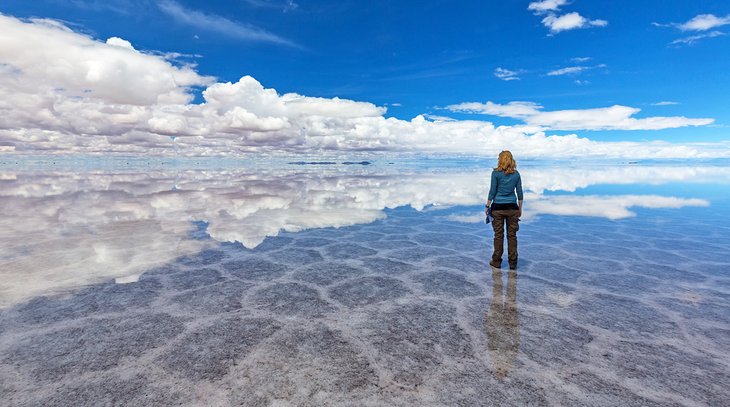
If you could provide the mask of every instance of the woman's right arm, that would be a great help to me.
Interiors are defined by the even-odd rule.
[[[488,195],[487,204],[488,207],[494,199],[496,195],[497,191],[497,182],[498,184],[497,178],[496,171],[493,171],[491,175],[490,188]]]

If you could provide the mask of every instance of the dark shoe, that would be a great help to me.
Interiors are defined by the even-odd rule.
[[[516,263],[514,264],[510,264],[509,266],[510,270],[516,270],[517,265]]]
[[[499,269],[501,268],[501,262],[497,262],[493,260],[489,262],[489,265],[492,267]]]

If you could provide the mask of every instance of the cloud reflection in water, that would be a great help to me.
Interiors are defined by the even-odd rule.
[[[172,261],[181,256],[194,254],[217,242],[239,242],[248,248],[255,248],[268,236],[314,228],[337,227],[369,223],[386,216],[384,209],[408,205],[420,211],[429,206],[469,206],[484,203],[490,171],[424,170],[373,167],[368,169],[301,168],[201,170],[125,170],[98,172],[7,172],[0,174],[0,202],[4,215],[0,223],[0,259],[4,280],[0,288],[0,307],[45,293],[85,285],[112,278],[123,278]],[[628,195],[605,197],[569,195],[544,195],[544,191],[571,191],[595,184],[663,183],[684,181],[698,182],[730,179],[729,169],[661,167],[621,167],[598,168],[566,174],[566,168],[533,168],[521,169],[527,192],[526,217],[547,214],[597,216],[615,219],[631,215],[628,207],[674,208],[709,205],[707,201],[674,197]],[[195,238],[197,225],[203,225],[211,239]]]

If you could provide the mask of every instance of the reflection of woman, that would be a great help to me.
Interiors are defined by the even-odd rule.
[[[489,355],[492,361],[495,376],[500,379],[506,377],[512,369],[516,358],[520,340],[519,319],[516,304],[516,290],[517,280],[516,271],[509,271],[508,277],[505,303],[502,302],[502,293],[503,287],[501,270],[494,270],[492,275],[493,283],[492,302],[485,319],[485,329],[487,334]]]
[[[502,151],[499,155],[497,168],[494,169],[491,175],[491,183],[487,201],[487,212],[491,204],[491,214],[493,218],[494,242],[494,251],[490,265],[496,268],[501,268],[504,240],[504,228],[506,222],[508,247],[508,260],[510,269],[516,269],[518,255],[516,234],[519,228],[519,218],[522,213],[523,193],[520,174],[516,169],[516,163],[510,151]]]

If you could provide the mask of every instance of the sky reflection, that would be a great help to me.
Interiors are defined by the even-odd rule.
[[[180,256],[194,254],[217,242],[239,242],[248,248],[255,248],[268,236],[314,228],[337,227],[369,223],[386,216],[385,209],[409,205],[418,210],[428,207],[475,206],[484,202],[489,180],[489,170],[433,170],[385,168],[375,166],[370,168],[297,168],[202,170],[143,170],[66,172],[0,172],[0,203],[5,215],[0,222],[0,261],[2,265],[3,282],[0,288],[0,307],[47,292],[115,278],[120,282],[135,280],[133,276],[146,269],[168,263]],[[730,178],[730,169],[721,167],[624,166],[587,168],[579,171],[560,167],[533,167],[521,169],[526,191],[525,219],[535,219],[544,214],[571,216],[592,216],[616,219],[633,216],[632,207],[675,208],[712,205],[708,200],[694,197],[648,195],[579,195],[571,192],[591,186],[619,184],[706,183],[727,183]],[[452,220],[482,222],[480,209],[470,215],[454,215]],[[212,239],[201,239],[194,236],[201,226]]]

